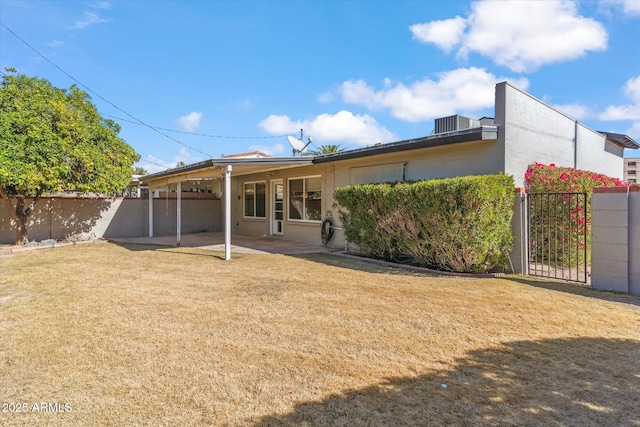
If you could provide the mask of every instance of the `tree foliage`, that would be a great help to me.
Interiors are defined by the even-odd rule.
[[[310,150],[306,151],[303,155],[308,156],[317,156],[327,154],[335,153],[343,151],[343,148],[340,147],[340,145],[326,144],[328,145],[322,145],[316,150]]]
[[[113,121],[103,118],[91,102],[88,94],[73,86],[68,89],[58,89],[45,79],[18,74],[9,68],[0,85],[0,197],[4,199],[12,218],[17,226],[17,244],[27,242],[26,226],[27,220],[39,198],[46,193],[69,191],[109,194],[120,191],[130,182],[134,162],[139,161],[139,155],[118,136],[121,127]],[[15,207],[11,202],[11,197],[16,199]]]

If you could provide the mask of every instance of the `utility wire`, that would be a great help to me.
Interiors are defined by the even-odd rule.
[[[152,164],[152,165],[161,166],[164,168],[168,168],[168,166],[166,165],[161,164],[163,163],[154,162],[150,160],[144,159],[141,157],[139,161],[142,162],[146,162]]]
[[[281,135],[259,136],[228,136],[218,135],[204,134],[177,130],[171,129],[155,126],[153,126],[154,128],[165,131],[178,133],[196,136],[212,138],[221,139],[257,139],[280,138],[288,136],[286,135]],[[122,121],[138,125],[142,125],[140,123],[130,120],[106,114],[102,114],[105,116],[119,121]]]
[[[211,158],[215,157],[214,156],[190,146],[162,132],[158,129],[152,126],[147,124],[141,120],[130,114],[91,89],[61,68],[36,49],[0,21],[0,25],[29,48],[61,72],[88,91],[127,116],[134,120],[136,124],[142,125],[171,140],[192,150]]]

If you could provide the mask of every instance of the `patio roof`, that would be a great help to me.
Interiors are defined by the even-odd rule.
[[[185,166],[147,175],[144,177],[144,181],[155,186],[170,184],[191,180],[204,179],[216,179],[221,178],[224,174],[224,168],[228,165],[233,166],[233,175],[236,176],[277,170],[313,164],[313,156],[300,156],[302,157],[230,158],[215,158]]]
[[[158,186],[191,180],[204,179],[216,179],[224,176],[224,168],[228,165],[232,166],[234,176],[265,172],[302,166],[365,157],[375,155],[475,141],[496,141],[498,132],[496,126],[483,126],[475,128],[466,129],[384,144],[379,144],[362,148],[349,150],[318,156],[256,157],[252,158],[242,157],[235,158],[231,157],[215,158],[192,164],[144,176],[144,181],[154,186]]]

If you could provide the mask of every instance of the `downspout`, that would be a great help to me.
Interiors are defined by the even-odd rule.
[[[577,162],[578,154],[577,156],[578,142],[578,122],[577,119],[574,123],[574,169],[577,169]]]

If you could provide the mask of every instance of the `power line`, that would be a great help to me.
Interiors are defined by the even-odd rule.
[[[61,72],[88,91],[127,116],[134,120],[136,124],[142,125],[171,140],[192,150],[209,157],[214,157],[213,155],[206,153],[180,141],[162,132],[158,129],[152,126],[147,124],[124,110],[97,93],[61,68],[36,49],[0,21],[0,25],[29,48]]]
[[[141,158],[139,161],[141,161],[158,166],[162,167],[166,169],[169,169],[170,167],[163,164],[162,164],[156,162]]]
[[[196,136],[212,138],[221,139],[259,139],[278,138],[282,138],[288,135],[281,135],[259,136],[228,136],[218,135],[204,134],[177,130],[171,129],[155,126],[153,126],[154,128],[165,131],[178,133]],[[140,123],[122,118],[106,114],[102,114],[105,116],[120,121],[122,121],[138,125],[142,125]]]

